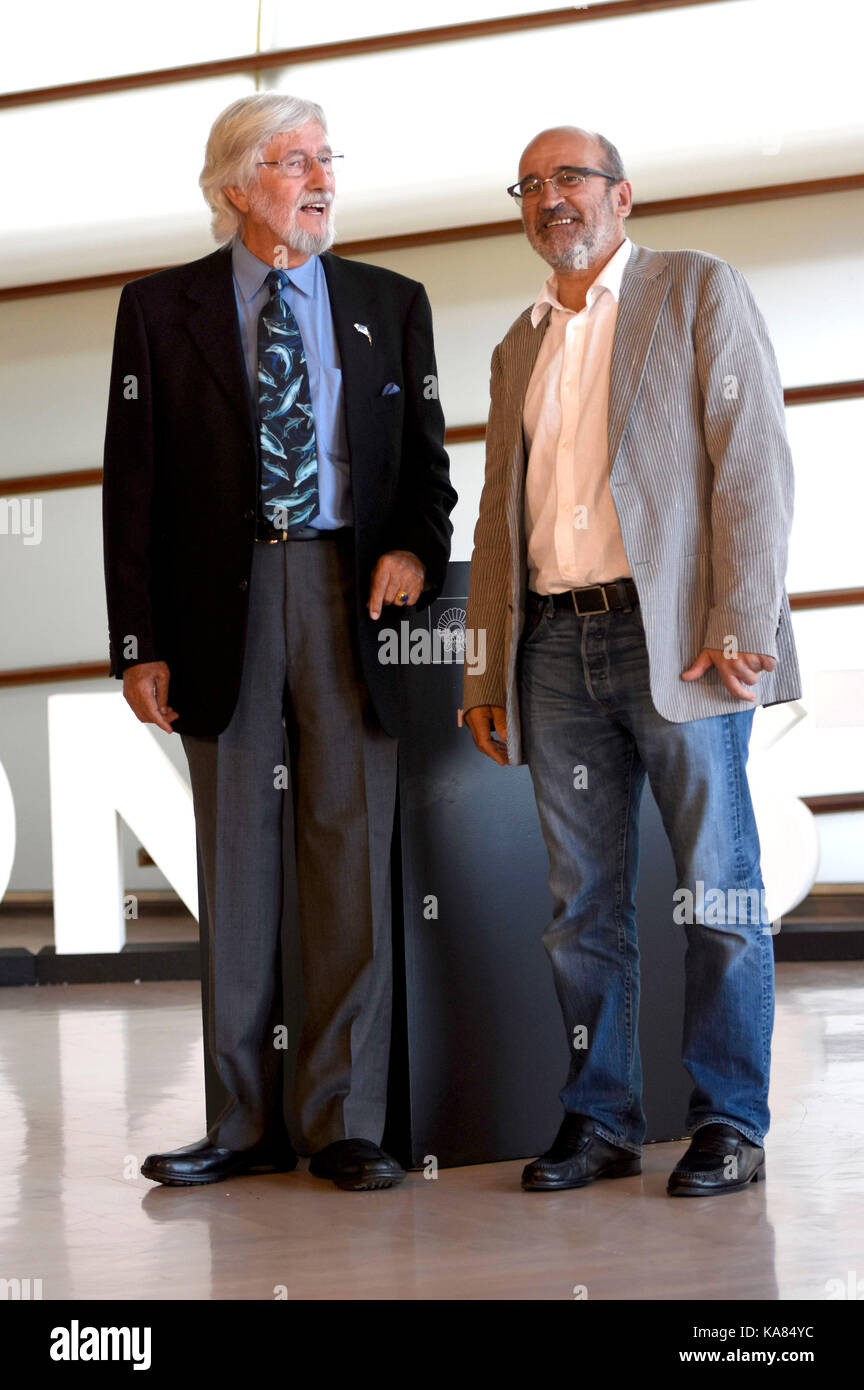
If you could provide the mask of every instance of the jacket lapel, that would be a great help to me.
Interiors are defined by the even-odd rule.
[[[628,418],[638,392],[661,311],[669,294],[671,281],[666,261],[661,253],[635,245],[622,278],[610,371],[608,421],[608,445],[610,469],[614,467]]]
[[[257,434],[256,406],[251,396],[241,340],[233,282],[231,251],[229,244],[202,261],[198,276],[187,288],[187,295],[191,303],[187,323],[187,329],[211,372],[219,383],[228,401],[244,425]]]
[[[326,251],[321,257],[326,279],[335,335],[341,361],[347,434],[352,459],[357,457],[369,435],[366,405],[377,384],[376,374],[380,357],[377,351],[384,331],[380,312],[360,270],[351,262]],[[356,323],[365,328],[367,333],[361,332]]]
[[[507,394],[507,411],[502,420],[503,446],[509,453],[508,486],[506,504],[509,531],[514,540],[511,556],[513,567],[511,577],[512,591],[515,596],[514,619],[518,621],[525,581],[524,492],[528,453],[525,446],[523,423],[523,410],[526,391],[551,317],[547,312],[535,329],[531,322],[530,307],[523,314],[511,331],[509,347],[511,359],[504,367],[504,381]],[[487,449],[490,440],[487,432]]]
[[[513,363],[506,376],[506,387],[509,398],[509,410],[508,435],[512,439],[514,471],[519,485],[524,478],[526,458],[523,429],[523,407],[528,386],[550,319],[550,313],[546,313],[535,329],[531,322],[531,309],[527,309],[517,322],[512,343]]]
[[[528,386],[550,319],[549,311],[545,314],[536,328],[531,325],[531,309],[525,311],[520,322],[521,333],[514,347],[517,354],[511,379],[515,402],[518,408],[519,426],[521,432],[521,415]]]

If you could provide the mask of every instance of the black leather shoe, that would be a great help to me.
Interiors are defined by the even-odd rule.
[[[362,1139],[349,1139],[333,1142],[317,1153],[310,1159],[309,1170],[314,1176],[332,1180],[341,1189],[354,1191],[388,1188],[404,1179],[405,1172],[398,1162],[372,1142]]]
[[[293,1171],[297,1164],[297,1155],[286,1141],[284,1147],[277,1150],[272,1143],[262,1144],[246,1150],[233,1150],[214,1146],[207,1137],[200,1141],[171,1152],[149,1155],[141,1166],[142,1175],[154,1181],[168,1185],[193,1185],[217,1182],[240,1174]]]
[[[522,1188],[527,1191],[552,1191],[582,1187],[598,1179],[635,1176],[642,1172],[641,1158],[630,1151],[613,1145],[597,1134],[592,1117],[576,1114],[566,1114],[552,1147],[525,1167],[522,1174]]]
[[[724,1123],[711,1123],[700,1127],[695,1133],[688,1149],[671,1174],[667,1186],[667,1194],[678,1196],[713,1196],[741,1190],[753,1182],[764,1181],[766,1176],[764,1149],[752,1143],[732,1126]]]

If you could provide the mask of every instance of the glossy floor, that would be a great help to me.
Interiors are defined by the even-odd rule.
[[[169,1189],[150,1184],[137,1171],[145,1153],[190,1142],[203,1135],[198,985],[192,983],[7,989],[0,991],[0,1156],[0,1278],[41,1279],[43,1299],[272,1299],[284,1291],[290,1299],[571,1299],[584,1289],[589,1299],[827,1299],[833,1279],[846,1284],[864,1275],[864,963],[779,965],[772,1096],[773,1126],[766,1145],[768,1181],[736,1194],[694,1201],[666,1197],[665,1180],[685,1145],[647,1146],[643,1175],[553,1195],[520,1192],[521,1162],[442,1170],[434,1181],[412,1172],[400,1188],[351,1195],[301,1172],[243,1178],[198,1189]]]

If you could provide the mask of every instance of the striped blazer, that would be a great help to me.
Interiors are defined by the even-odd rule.
[[[729,693],[713,667],[693,683],[680,679],[703,647],[722,649],[732,637],[740,650],[775,656],[775,671],[762,673],[755,688],[757,704],[771,705],[799,697],[800,678],[784,582],[793,496],[793,478],[779,371],[763,318],[741,273],[718,257],[692,250],[659,252],[634,244],[621,284],[610,371],[608,429],[610,488],[633,578],[638,589],[647,642],[652,699],[662,717],[677,722],[750,708]],[[522,763],[517,662],[527,591],[524,486],[527,458],[521,418],[526,390],[550,315],[533,328],[529,308],[520,315],[493,353],[484,486],[474,538],[466,627],[486,633],[485,669],[465,667],[463,706],[494,705],[506,708],[509,761]]]

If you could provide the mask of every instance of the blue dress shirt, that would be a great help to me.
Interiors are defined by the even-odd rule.
[[[319,513],[307,524],[328,530],[353,525],[349,455],[344,413],[341,361],[335,337],[325,274],[319,256],[313,256],[300,266],[287,268],[289,280],[282,293],[296,318],[305,350],[315,425],[318,461]],[[257,363],[258,348],[257,337],[259,314],[269,298],[265,280],[271,267],[253,254],[239,239],[231,247],[235,297],[248,377],[253,399],[258,402]]]

